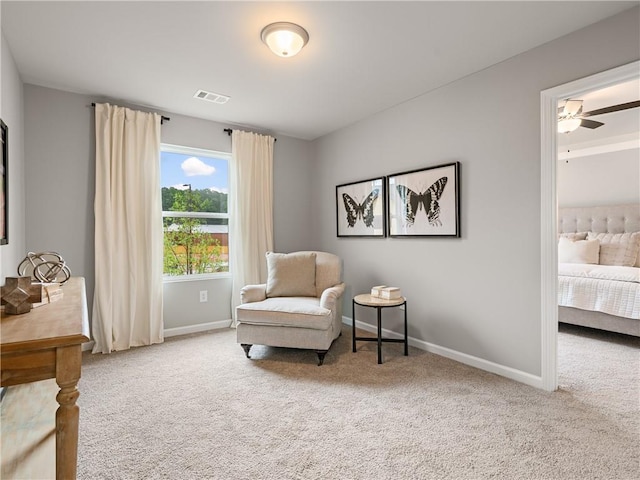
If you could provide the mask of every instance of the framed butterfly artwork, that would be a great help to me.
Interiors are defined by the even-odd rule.
[[[393,237],[408,236],[429,236],[460,237],[459,200],[459,162],[447,164],[387,176],[388,195],[389,199],[388,203],[387,220],[389,228],[389,236]]]
[[[386,185],[384,176],[372,179],[366,180],[336,186],[337,237],[386,237],[385,212],[385,191]]]

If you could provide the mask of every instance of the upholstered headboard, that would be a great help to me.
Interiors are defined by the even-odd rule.
[[[640,231],[640,204],[628,204],[624,205],[559,208],[558,215],[558,233],[586,232],[591,231],[597,233],[621,233],[636,232]]]

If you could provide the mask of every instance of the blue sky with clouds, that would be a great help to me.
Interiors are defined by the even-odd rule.
[[[185,184],[191,184],[193,190],[202,189],[210,189],[228,193],[228,160],[200,155],[195,155],[167,152],[162,151],[161,154],[161,186],[180,188]]]

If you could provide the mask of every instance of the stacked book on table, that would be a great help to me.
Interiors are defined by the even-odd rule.
[[[389,300],[399,299],[402,298],[401,290],[396,287],[392,287],[384,285],[379,285],[381,286],[376,286],[372,287],[371,292],[371,296],[374,297]]]

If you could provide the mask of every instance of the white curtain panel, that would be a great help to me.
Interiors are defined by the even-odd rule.
[[[273,250],[273,159],[274,137],[248,132],[232,130],[232,153],[229,208],[230,214],[230,237],[232,244],[230,251],[230,265],[233,277],[232,302],[232,313],[235,326],[235,307],[240,304],[240,290],[244,285],[265,283],[267,279],[266,252]]]
[[[161,115],[105,104],[97,104],[95,110],[96,149],[95,238],[95,290],[92,321],[92,332],[95,343],[93,353],[104,353],[163,342],[163,302],[162,298],[163,236],[160,184],[160,133]]]

